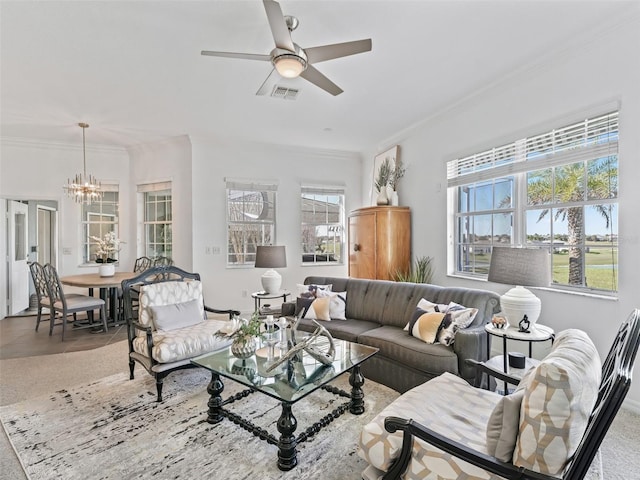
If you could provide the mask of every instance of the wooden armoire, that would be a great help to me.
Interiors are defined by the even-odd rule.
[[[393,280],[396,272],[401,271],[406,273],[410,270],[411,256],[411,213],[409,207],[384,206],[375,206],[362,208],[352,211],[349,216],[349,276],[356,278],[378,279]]]

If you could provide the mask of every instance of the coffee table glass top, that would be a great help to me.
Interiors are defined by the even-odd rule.
[[[293,359],[284,362],[271,371],[267,373],[267,349],[263,348],[247,359],[241,359],[234,356],[231,352],[229,347],[213,353],[203,355],[192,359],[192,363],[268,395],[280,401],[294,403],[367,359],[379,350],[376,348],[341,340],[334,339],[336,353],[334,361],[330,365],[325,365],[312,357],[306,352],[302,351]],[[279,355],[279,349],[275,347],[275,355]]]

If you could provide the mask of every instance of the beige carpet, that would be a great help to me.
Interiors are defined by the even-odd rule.
[[[9,405],[28,399],[51,393],[61,389],[87,384],[96,380],[119,373],[125,378],[128,376],[127,345],[125,341],[94,350],[43,356],[4,360],[0,360],[0,405]],[[602,446],[604,480],[640,480],[640,415],[623,408],[616,418]],[[3,430],[0,429],[0,480],[17,480],[26,478]],[[148,375],[137,367],[138,377]]]

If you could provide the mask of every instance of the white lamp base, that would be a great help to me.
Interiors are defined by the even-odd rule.
[[[536,322],[539,317],[541,310],[541,303],[540,299],[527,289],[521,286],[516,286],[501,296],[500,300],[502,311],[506,317],[510,326],[514,327],[518,327],[520,322],[526,314],[531,328],[534,328]]]
[[[264,291],[270,294],[274,294],[279,293],[282,282],[282,278],[280,274],[274,270],[270,269],[263,274],[261,278],[262,286]]]

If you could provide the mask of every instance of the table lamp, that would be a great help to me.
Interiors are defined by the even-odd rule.
[[[529,328],[534,328],[541,311],[541,300],[530,291],[523,287],[528,286],[548,287],[550,280],[550,253],[545,249],[498,247],[493,247],[488,277],[488,281],[505,284],[516,285],[502,296],[500,301],[503,312],[511,326],[520,326],[521,331]]]
[[[278,293],[281,287],[282,279],[281,275],[274,269],[286,267],[286,257],[285,246],[258,246],[256,253],[255,267],[269,269],[261,276],[262,286],[264,291],[270,294]]]

